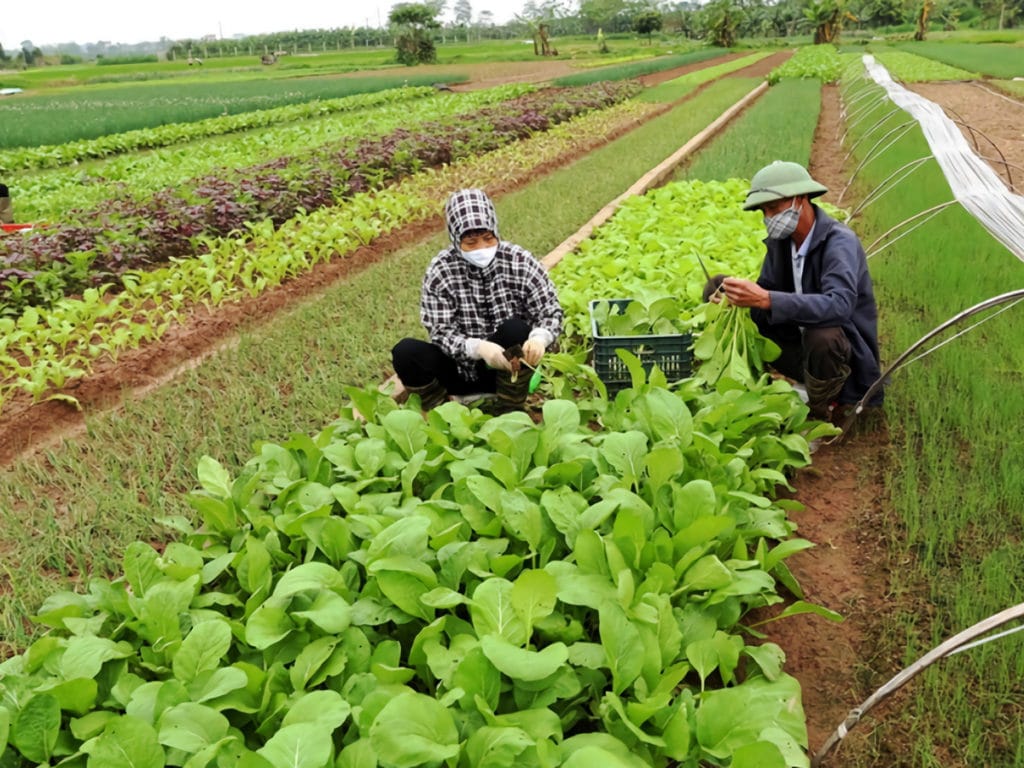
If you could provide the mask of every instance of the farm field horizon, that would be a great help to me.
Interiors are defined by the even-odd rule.
[[[421,270],[443,244],[439,198],[424,201],[417,218],[356,237],[350,256],[328,260],[257,295],[180,305],[163,337],[98,363],[74,385],[48,391],[67,396],[30,405],[22,395],[5,404],[0,423],[23,431],[18,450],[5,449],[0,501],[10,537],[7,590],[19,605],[4,618],[7,655],[20,652],[38,633],[27,620],[54,587],[85,589],[89,576],[116,577],[136,538],[169,558],[168,543],[186,534],[187,495],[196,489],[208,454],[234,477],[263,444],[280,444],[322,431],[341,415],[352,388],[372,388],[390,374],[388,352],[394,339],[420,333],[416,311]],[[1020,472],[997,456],[1000,433],[1009,438],[1020,401],[999,395],[1022,363],[1020,344],[1000,344],[1007,319],[990,324],[999,362],[989,379],[970,376],[941,352],[893,377],[883,422],[864,422],[843,444],[822,448],[805,467],[785,473],[792,487],[769,492],[800,503],[789,510],[795,535],[815,546],[786,560],[810,601],[847,617],[837,624],[814,612],[758,627],[786,655],[782,670],[800,681],[811,754],[855,706],[887,679],[947,636],[1021,599],[1019,587],[998,578],[999,564],[1013,559],[1020,522]],[[504,239],[521,243],[542,258],[602,207],[764,80],[790,53],[743,51],[645,75],[640,96],[577,118],[575,145],[550,128],[551,160],[539,135],[520,140],[541,165],[516,167],[512,146],[496,171],[473,165],[442,183],[486,186],[496,198]],[[1011,765],[1022,754],[1013,700],[1021,684],[995,655],[1013,657],[1012,637],[992,652],[941,663],[860,724],[825,765]],[[860,126],[844,123],[845,79],[838,84],[787,79],[767,90],[680,166],[669,186],[744,180],[777,154],[802,162],[831,190],[825,201],[853,211],[888,174],[847,154]],[[922,333],[972,303],[1021,284],[1021,264],[997,244],[981,249],[986,273],[968,293],[945,285],[925,314],[913,298],[915,281],[935,281],[914,253],[930,253],[945,227],[978,241],[988,237],[967,216],[954,213],[870,261],[879,296],[884,364]],[[1009,98],[969,84],[930,81],[910,86],[985,133],[1006,155],[1006,171],[1024,160],[1012,154],[1013,106],[993,108]],[[989,433],[966,464],[989,464],[985,495],[962,485],[956,494],[968,512],[952,518],[936,509],[955,469],[940,457],[947,441],[961,445],[969,419],[980,419]],[[898,205],[866,207],[851,223],[866,246],[899,222]],[[927,404],[951,389],[965,393],[943,428],[930,423]],[[972,717],[980,703],[969,694],[949,697],[959,675],[993,694],[982,722]],[[482,64],[483,76],[452,85],[462,95],[485,91],[510,76]],[[777,135],[771,134],[793,103],[808,104],[801,121]],[[401,182],[393,206],[418,199],[414,175]],[[411,661],[381,644],[379,663],[397,668]],[[908,215],[937,201],[901,193]],[[926,167],[931,183],[919,185],[940,199],[944,182]],[[44,574],[25,596],[23,570]],[[526,88],[541,82],[541,68],[531,68]],[[573,253],[552,274],[571,269]],[[1003,523],[980,520],[1001,510]],[[925,725],[911,734],[906,725],[924,719]],[[311,214],[305,229],[323,224]],[[949,259],[967,259],[953,246]],[[155,520],[176,520],[170,531]]]

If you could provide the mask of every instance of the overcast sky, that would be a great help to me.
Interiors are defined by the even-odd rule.
[[[226,38],[241,34],[257,34],[298,29],[385,25],[394,0],[302,0],[296,2],[269,0],[90,0],[3,0],[0,15],[0,42],[7,52],[20,49],[22,41],[29,40],[37,46],[67,42],[88,43],[102,41],[128,44],[161,39],[200,38],[209,34]],[[526,0],[470,0],[474,18],[483,10],[491,11],[496,23],[504,23],[522,10]],[[442,19],[451,19],[452,0],[448,0],[448,13]]]

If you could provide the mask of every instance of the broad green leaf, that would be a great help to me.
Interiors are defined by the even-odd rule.
[[[631,430],[626,432],[608,432],[600,445],[600,454],[617,473],[629,487],[636,487],[642,475],[648,449],[646,436],[640,432]]]
[[[84,742],[100,734],[109,722],[119,717],[116,713],[105,710],[95,710],[79,718],[71,718],[69,728],[73,736],[77,739]]]
[[[554,609],[557,602],[557,584],[553,576],[542,570],[527,570],[522,572],[513,584],[510,597],[513,607],[524,621],[527,627],[527,632],[530,633],[536,620],[550,615]]]
[[[466,756],[473,768],[514,768],[524,764],[518,758],[525,751],[535,745],[535,741],[522,729],[511,727],[502,727],[484,726],[475,730],[470,736],[466,745]]]
[[[91,678],[75,678],[57,684],[47,689],[47,692],[57,698],[62,711],[83,715],[95,707],[99,687],[96,680]]]
[[[728,759],[738,748],[763,739],[761,734],[768,728],[777,727],[783,735],[805,748],[807,744],[806,724],[801,703],[799,682],[784,673],[775,682],[755,677],[733,687],[706,691],[703,695],[696,714],[697,738],[703,749],[715,758]],[[797,768],[806,768],[810,762],[805,758],[800,763],[789,763]],[[770,740],[781,748],[777,737]]]
[[[301,695],[291,703],[282,723],[282,727],[294,724],[306,723],[315,725],[331,733],[341,726],[349,717],[351,710],[349,703],[338,693],[332,690],[319,690],[306,693]]]
[[[450,689],[463,689],[467,698],[464,706],[469,707],[474,700],[481,700],[487,703],[492,709],[497,707],[502,688],[502,677],[498,669],[489,660],[478,643],[459,662],[450,679]]]
[[[632,623],[618,602],[609,601],[601,605],[599,612],[600,621],[599,632],[602,645],[605,651],[607,663],[613,674],[613,693],[620,694],[640,676],[644,665],[645,648],[639,631]]]
[[[397,768],[407,768],[449,760],[457,756],[460,751],[458,730],[450,712],[436,699],[422,694],[407,692],[390,698],[374,719],[370,728],[369,738],[382,765]]]
[[[777,746],[769,742],[760,741],[742,746],[734,752],[732,757],[731,768],[789,768],[782,754]]]
[[[134,594],[139,597],[144,597],[149,588],[163,579],[164,575],[158,565],[159,555],[152,547],[144,542],[138,541],[132,543],[126,548],[123,560],[125,576]]]
[[[586,606],[593,609],[598,609],[606,602],[617,598],[616,588],[608,576],[582,573],[575,565],[561,561],[555,561],[547,564],[544,569],[555,577],[558,588],[557,599],[569,605]]]
[[[323,631],[329,634],[340,634],[351,624],[351,607],[346,600],[333,592],[325,590],[318,593],[309,607],[303,610],[293,610],[291,615],[310,621]]]
[[[248,644],[260,650],[268,648],[288,635],[295,628],[286,611],[287,602],[277,598],[271,598],[259,606],[248,619],[245,629],[245,639]]]
[[[331,758],[333,747],[331,733],[313,723],[303,723],[285,726],[276,731],[273,735],[257,752],[275,768],[323,768]]]
[[[384,465],[387,451],[387,446],[384,440],[368,437],[357,442],[354,447],[354,458],[357,465],[365,473],[364,477],[371,477],[376,475]]]
[[[718,511],[719,504],[712,484],[705,479],[693,480],[674,490],[675,527],[676,531],[681,531],[701,519],[713,519]]]
[[[437,587],[424,594],[421,598],[422,602],[431,607],[445,609],[469,602],[469,600],[461,593],[446,587]]]
[[[499,635],[514,645],[523,646],[528,640],[528,630],[526,624],[513,606],[512,597],[513,584],[507,580],[494,577],[481,582],[473,592],[470,612],[472,623],[478,637],[489,635]]]
[[[561,642],[554,643],[539,651],[528,650],[511,643],[501,636],[492,634],[484,636],[480,639],[481,647],[488,659],[497,669],[515,680],[531,682],[542,680],[554,674],[568,659],[568,648]]]
[[[246,687],[248,683],[248,678],[244,671],[236,667],[223,667],[199,673],[188,685],[189,696],[195,701],[200,702],[210,701],[226,695],[232,692]]]
[[[378,762],[376,753],[368,737],[364,737],[352,743],[342,747],[335,768],[378,768]]]
[[[670,717],[666,723],[662,734],[665,741],[665,755],[677,761],[683,761],[689,756],[693,743],[693,733],[691,725],[691,714],[693,710],[692,697],[685,692],[679,698]]]
[[[277,597],[287,597],[306,590],[331,590],[345,588],[345,582],[337,568],[325,563],[312,562],[299,565],[284,573],[274,588],[273,595]]]
[[[382,571],[375,574],[375,578],[380,591],[396,606],[405,613],[428,622],[433,619],[433,611],[420,599],[432,588],[416,577],[408,573],[396,571]]]
[[[199,584],[200,576],[197,574],[182,582],[163,581],[153,585],[142,599],[132,596],[129,601],[140,623],[139,633],[153,645],[159,647],[181,640],[181,615],[187,612]]]
[[[395,410],[387,414],[381,419],[381,423],[405,459],[409,459],[426,444],[427,440],[426,424],[420,414],[411,410]]]
[[[198,462],[198,480],[203,489],[214,496],[227,499],[231,497],[231,479],[229,473],[222,465],[209,455],[203,455]]]
[[[60,733],[61,717],[59,702],[55,696],[45,693],[38,693],[30,697],[17,713],[11,726],[10,741],[26,758],[36,763],[46,763],[53,754]]]
[[[93,740],[83,744],[81,749],[89,755],[87,768],[163,768],[165,764],[165,753],[159,742],[156,730],[149,724],[135,717],[125,715],[109,722],[102,733]]]
[[[566,756],[561,768],[642,768],[649,767],[649,764],[634,754],[624,742],[607,733],[594,732],[575,735],[564,741],[561,746],[562,754]]]
[[[482,475],[476,475],[465,479],[465,487],[480,504],[490,510],[496,512],[500,511],[498,506],[500,497],[504,490],[501,484],[489,477]]]
[[[131,644],[126,642],[116,642],[107,638],[93,636],[69,637],[65,652],[61,660],[60,668],[62,677],[69,679],[80,677],[93,678],[97,676],[105,662],[114,659],[126,658],[134,654]]]
[[[196,574],[201,574],[204,563],[202,553],[198,550],[191,546],[180,542],[170,542],[157,562],[163,573],[175,580],[182,581]]]
[[[619,722],[624,726],[641,742],[658,747],[665,747],[666,743],[662,737],[650,734],[645,731],[636,723],[631,720],[620,697],[611,692],[606,692],[602,700],[604,707],[618,715]],[[605,722],[609,722],[608,716],[605,714]]]
[[[431,522],[426,516],[418,515],[407,517],[397,520],[386,527],[379,533],[374,536],[367,550],[367,554],[370,561],[385,557],[403,555],[415,558],[419,557],[428,549],[429,533]]]
[[[306,689],[308,683],[316,676],[323,666],[332,656],[339,642],[339,638],[327,636],[319,638],[306,645],[292,664],[289,675],[292,686],[296,691],[302,691]]]
[[[547,515],[559,532],[563,533],[569,546],[573,546],[581,524],[580,517],[583,511],[587,509],[588,503],[585,497],[580,493],[566,485],[561,485],[552,489],[546,490],[542,493],[540,502],[541,508]]]
[[[640,420],[640,425],[653,443],[666,441],[683,450],[692,444],[693,418],[686,405],[679,396],[665,389],[652,388],[639,396],[632,404],[633,412]]]
[[[738,662],[739,654],[743,647],[742,639],[719,631],[712,638],[699,640],[689,644],[685,650],[686,658],[701,677],[702,690],[707,677],[715,671],[719,670],[724,684],[732,683],[733,674]]]
[[[159,742],[167,747],[179,749],[189,753],[195,753],[221,740],[227,735],[230,725],[226,717],[215,710],[197,703],[187,702],[179,704],[164,711],[160,717],[157,726]]]
[[[746,646],[742,652],[755,661],[764,676],[770,681],[776,680],[781,673],[785,657],[783,650],[776,644],[767,642],[757,646]]]
[[[232,640],[231,629],[227,622],[222,620],[211,620],[196,624],[183,641],[173,660],[173,673],[176,678],[187,684],[200,673],[216,669],[231,646]]]
[[[681,588],[692,591],[720,590],[730,585],[736,577],[734,573],[714,555],[708,555],[701,558],[690,567],[683,576],[683,581]]]

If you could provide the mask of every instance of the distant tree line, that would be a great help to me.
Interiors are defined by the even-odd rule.
[[[563,36],[636,34],[650,38],[654,33],[729,45],[741,38],[777,38],[826,31],[825,39],[836,39],[842,30],[917,29],[919,38],[930,29],[982,28],[1007,29],[1024,24],[1024,0],[712,0],[702,3],[691,0],[525,0],[521,12],[506,24],[496,24],[485,0],[429,0],[417,3],[398,3],[392,8],[387,25],[300,30],[227,39],[213,37],[150,42],[129,45],[104,42],[47,46],[44,51],[24,40],[21,49],[10,55],[0,47],[0,65],[21,67],[37,65],[57,53],[65,61],[159,55],[178,60],[243,55],[264,56],[275,52],[310,53],[369,47],[395,47],[397,59],[409,63],[432,60],[435,45],[458,41],[533,38],[539,54],[553,52],[542,42]]]

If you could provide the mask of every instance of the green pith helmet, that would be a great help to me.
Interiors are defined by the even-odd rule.
[[[804,167],[797,163],[785,161],[775,161],[757,172],[751,181],[751,187],[743,206],[744,210],[753,210],[773,201],[804,195],[810,198],[819,196],[828,191],[826,187],[815,181]]]

